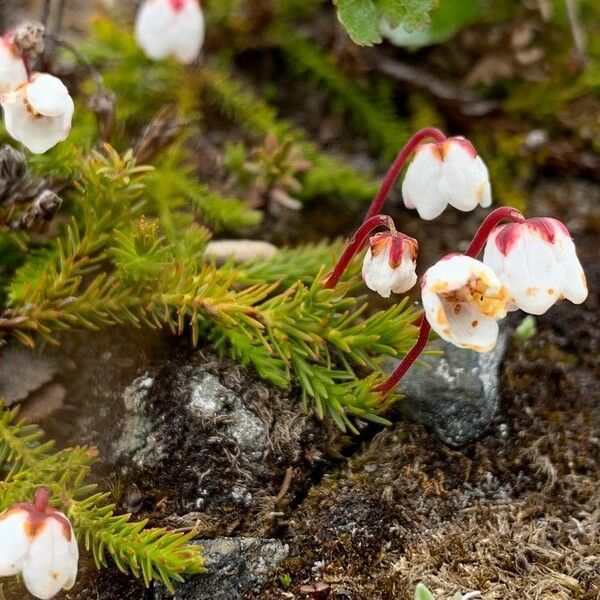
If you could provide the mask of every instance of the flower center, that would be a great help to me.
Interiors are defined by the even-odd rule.
[[[463,305],[466,304],[472,305],[479,312],[486,316],[497,318],[505,316],[508,299],[507,291],[503,286],[497,294],[493,295],[488,293],[488,286],[481,278],[474,278],[466,285],[454,291],[442,294],[444,300],[452,305],[452,309],[455,314],[460,314]]]

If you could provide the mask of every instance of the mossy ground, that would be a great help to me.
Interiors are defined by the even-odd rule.
[[[580,308],[562,304],[539,320],[539,335],[523,345],[514,344],[503,367],[501,409],[485,436],[478,442],[454,452],[421,427],[404,423],[378,434],[343,470],[327,476],[292,516],[288,536],[293,552],[279,574],[291,576],[292,586],[287,591],[277,579],[273,586],[255,599],[292,598],[298,584],[321,579],[331,587],[319,597],[370,600],[407,600],[420,580],[445,598],[458,591],[480,590],[486,599],[530,598],[591,600],[600,597],[600,481],[598,432],[600,427],[599,357],[600,332],[597,321],[600,264],[597,259],[596,234],[589,234],[578,241],[592,286],[589,300]]]

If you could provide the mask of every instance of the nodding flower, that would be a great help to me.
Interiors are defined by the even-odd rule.
[[[15,505],[0,514],[0,576],[11,576],[21,573],[26,587],[33,596],[42,599],[49,599],[55,596],[60,590],[72,588],[76,579],[79,553],[77,544],[72,527],[66,516],[48,505],[50,493],[46,487],[37,490],[34,504],[24,503]]]
[[[441,338],[459,347],[481,352],[489,351],[496,346],[499,330],[497,321],[506,316],[509,295],[498,277],[490,267],[475,259],[464,255],[449,255],[430,267],[422,278],[422,301],[427,321]]]
[[[42,73],[36,73],[14,90],[1,96],[0,101],[4,110],[4,119],[7,132],[15,139],[21,142],[32,152],[40,154],[45,152],[60,142],[66,139],[70,131],[74,109],[74,104],[67,88],[59,79],[51,75]]]
[[[161,60],[173,56],[181,63],[188,64],[192,62],[198,57],[204,41],[205,25],[203,13],[198,0],[144,0],[141,5],[136,18],[135,31],[136,38],[138,43],[148,57],[153,60]]]
[[[399,232],[394,231],[380,232],[369,239],[369,247],[364,258],[362,270],[362,276],[368,288],[387,298],[392,293],[404,293],[411,289],[417,281],[416,268],[416,258],[418,250],[418,244],[416,240]]]
[[[421,144],[416,148],[413,159],[408,166],[402,187],[403,200],[407,208],[417,210],[422,219],[431,220],[440,215],[446,208],[448,204],[462,211],[472,211],[479,205],[486,207],[490,206],[492,201],[488,169],[470,142],[463,137],[452,137],[441,141]]]
[[[28,75],[26,66],[20,51],[17,47],[11,40],[10,33],[0,37],[0,94],[4,94],[13,90],[28,79]]]
[[[586,278],[577,256],[575,246],[565,225],[553,218],[532,218],[520,222],[501,225],[494,229],[488,238],[484,252],[483,262],[492,268],[509,292],[514,309],[518,308],[535,315],[543,314],[560,299],[565,298],[576,304],[580,304],[587,298],[588,292]]]

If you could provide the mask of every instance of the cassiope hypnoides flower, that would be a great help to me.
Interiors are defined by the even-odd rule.
[[[418,146],[413,159],[407,169],[402,188],[404,204],[410,209],[416,208],[421,218],[428,220],[434,219],[444,211],[448,204],[462,211],[471,211],[479,205],[487,208],[491,203],[491,189],[488,170],[485,164],[469,141],[461,137],[452,137],[440,142],[425,143]]]
[[[16,46],[11,41],[8,34],[0,38],[0,94],[6,93],[14,89],[23,82],[27,80],[27,72],[26,67],[20,52]]]
[[[432,328],[445,340],[459,347],[481,352],[490,351],[496,344],[499,330],[497,320],[505,317],[509,300],[507,292],[498,277],[490,267],[475,259],[464,255],[451,255],[442,259],[427,270],[422,280],[422,301],[426,317]]]
[[[138,43],[150,59],[161,60],[174,55],[182,64],[188,64],[194,61],[199,54],[204,40],[205,26],[203,13],[198,0],[143,0],[136,18],[135,33]]]
[[[558,300],[565,298],[578,305],[587,298],[588,292],[585,275],[577,256],[575,246],[566,227],[558,220],[551,218],[532,218],[525,221],[500,225],[489,236],[484,252],[483,262],[492,268],[507,289],[515,306],[529,313],[537,315],[543,314]]]
[[[65,85],[57,78],[48,74],[37,73],[32,75],[28,81],[22,84],[15,90],[1,96],[0,101],[4,110],[4,120],[7,131],[13,138],[22,143],[32,152],[40,154],[45,152],[61,141],[65,140],[70,131],[74,109],[74,103]]]
[[[62,589],[70,589],[75,583],[79,555],[77,543],[70,523],[65,515],[48,506],[49,492],[45,487],[37,490],[34,504],[17,504],[0,514],[0,576],[10,576],[21,573],[25,585],[31,594],[40,599],[50,599]]]
[[[379,233],[369,239],[369,247],[364,258],[362,270],[362,276],[368,288],[387,298],[392,293],[402,293],[411,289],[417,281],[416,271],[416,259],[418,248],[418,244],[416,240],[401,233],[388,231]]]

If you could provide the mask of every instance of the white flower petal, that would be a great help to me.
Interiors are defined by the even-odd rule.
[[[506,315],[505,292],[500,281],[491,268],[473,258],[461,255],[451,255],[432,266],[425,274],[423,279],[422,300],[427,320],[441,338],[459,347],[484,352],[491,350],[497,342],[498,334],[497,319]],[[476,289],[485,289],[485,301],[480,301]],[[483,282],[484,288],[477,287]]]
[[[449,255],[439,261],[429,268],[425,275],[425,280],[424,287],[435,293],[444,293],[454,291],[466,285],[472,277],[480,278],[488,287],[490,294],[497,294],[502,287],[502,283],[492,269],[476,259],[462,255]]]
[[[408,166],[402,186],[402,194],[406,208],[416,208],[420,217],[426,220],[432,220],[441,214],[447,206],[447,199],[440,192],[439,187],[443,164],[438,154],[435,150],[435,144],[423,144],[416,151],[413,159]]]
[[[141,3],[136,19],[135,28],[135,35],[138,43],[148,57],[153,60],[161,60],[167,58],[171,52],[171,40],[170,33],[177,19],[176,15],[167,2],[163,0],[147,0]]]
[[[440,183],[440,191],[447,199],[450,204],[459,210],[467,212],[475,209],[478,205],[487,206],[491,205],[491,194],[488,169],[479,156],[473,154],[464,141],[451,138],[447,142],[443,168]]]
[[[504,270],[499,275],[518,307],[528,313],[538,315],[545,313],[560,297],[564,279],[564,267],[556,261],[552,247],[538,236],[522,228],[522,233],[516,241],[504,260]]]
[[[588,289],[586,277],[577,255],[575,246],[572,239],[564,240],[564,257],[562,263],[564,270],[564,281],[562,291],[563,296],[570,301],[576,304],[580,304],[584,302],[588,295]]]
[[[197,0],[186,0],[176,10],[171,0],[145,0],[140,7],[136,20],[135,30],[136,40],[148,57],[154,60],[161,60],[173,55],[182,63],[187,64],[193,61],[198,56],[204,40],[205,24],[202,10]]]
[[[23,59],[17,55],[13,49],[11,44],[0,37],[0,95],[13,90],[22,83],[27,80],[27,72]]]
[[[45,116],[32,114],[27,99],[27,85],[15,92],[5,95],[2,99],[2,105],[4,109],[5,126],[8,132],[13,138],[22,143],[35,153],[44,153],[58,143],[64,140],[69,135],[74,108],[74,102],[68,94],[62,97],[62,105],[63,113],[58,116]],[[55,105],[48,101],[41,101],[45,108],[56,109]]]
[[[416,264],[413,259],[414,255],[410,254],[410,245],[405,242],[395,240],[401,245],[402,253],[399,264],[395,267],[390,264],[390,259],[392,242],[390,234],[384,234],[383,239],[379,238],[380,249],[374,256],[372,247],[367,250],[363,261],[362,276],[368,288],[378,293],[383,297],[388,298],[391,293],[403,293],[411,289],[417,281],[416,270]],[[371,241],[375,240],[378,236],[374,236]]]
[[[66,586],[72,586],[74,574],[77,568],[78,552],[74,550],[73,540],[75,535],[70,530],[70,539],[68,539],[63,524],[53,518],[47,518],[42,528],[32,541],[28,556],[23,567],[23,580],[30,593],[43,600],[51,598]]]
[[[26,96],[29,103],[35,112],[48,117],[61,117],[67,109],[71,100],[68,90],[64,84],[58,78],[48,74],[35,74],[31,79],[26,88]]]
[[[197,58],[204,43],[205,25],[203,13],[200,7],[196,1],[191,1],[186,4],[184,9],[179,16],[177,35],[173,45],[173,52],[178,59],[183,64],[188,64],[192,62]]]
[[[456,312],[452,309],[446,311],[450,333],[448,337],[448,341],[459,347],[469,349],[478,352],[487,352],[494,348],[497,342],[499,329],[496,319],[484,315],[473,306],[466,303],[460,304],[460,312]]]
[[[30,546],[30,540],[26,533],[25,524],[29,515],[27,511],[19,509],[10,509],[0,516],[0,577],[15,575],[20,571]]]

